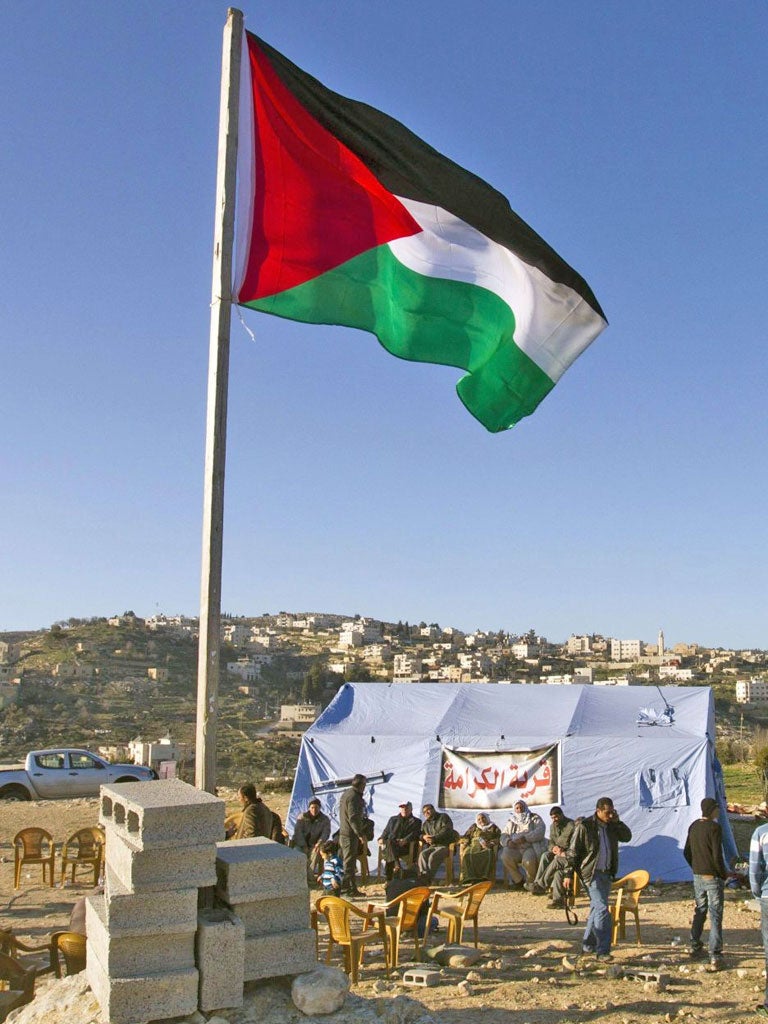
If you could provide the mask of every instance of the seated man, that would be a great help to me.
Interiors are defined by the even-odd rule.
[[[552,887],[552,900],[547,906],[551,909],[564,907],[565,896],[562,882],[567,871],[566,854],[574,828],[574,821],[564,815],[562,808],[555,806],[550,811],[551,822],[548,849],[542,854],[535,879],[526,883],[525,888],[536,895],[544,895]]]
[[[291,845],[305,854],[307,858],[307,876],[310,883],[314,882],[322,870],[323,857],[322,848],[324,844],[330,838],[330,820],[327,815],[323,813],[320,800],[315,797],[308,803],[308,809],[297,820]]]
[[[253,784],[248,783],[238,789],[238,798],[243,809],[239,825],[232,831],[228,831],[227,838],[240,839],[262,836],[267,838],[271,837],[273,821],[272,813],[260,797]]]
[[[409,801],[399,805],[399,814],[390,817],[377,842],[382,851],[385,865],[386,880],[392,880],[395,868],[402,869],[401,858],[407,858],[412,843],[418,843],[422,827],[422,821],[412,814],[412,805]]]
[[[438,813],[432,804],[427,804],[423,806],[422,847],[418,860],[418,866],[420,878],[426,885],[431,885],[435,875],[442,863],[447,859],[450,844],[456,841],[457,835],[453,827],[452,819],[446,812]]]
[[[524,878],[522,868],[530,881],[535,877],[540,856],[546,849],[545,826],[541,817],[530,810],[524,800],[517,800],[514,805],[512,813],[502,832],[501,841],[501,859],[505,875],[510,878],[509,888],[513,890],[522,890],[524,886]]]

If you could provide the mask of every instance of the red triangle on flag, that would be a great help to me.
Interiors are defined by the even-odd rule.
[[[421,228],[393,194],[384,188],[362,161],[314,118],[280,80],[254,37],[246,34],[251,71],[255,134],[253,222],[251,228],[251,244],[237,302],[245,303],[282,292],[310,280],[383,243],[420,232]]]

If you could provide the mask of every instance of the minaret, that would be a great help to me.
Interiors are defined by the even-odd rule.
[[[661,628],[658,635],[658,654],[659,658],[663,658],[664,654],[664,634]]]

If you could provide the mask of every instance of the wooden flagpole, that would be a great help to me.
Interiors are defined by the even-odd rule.
[[[216,791],[216,753],[220,642],[223,521],[232,276],[240,77],[243,30],[243,13],[230,7],[224,29],[223,44],[217,171],[207,405],[199,639],[196,744],[196,787],[212,793]]]

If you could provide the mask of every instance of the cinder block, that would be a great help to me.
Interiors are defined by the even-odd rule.
[[[405,971],[402,977],[402,984],[417,987],[430,987],[438,985],[441,979],[440,973],[426,968],[414,968]]]
[[[178,932],[165,931],[152,935],[116,935],[108,930],[103,895],[87,897],[86,910],[87,956],[95,955],[111,977],[120,978],[153,974],[160,965],[164,972],[183,970],[195,966],[195,929]]]
[[[301,895],[307,896],[306,859],[304,854],[262,837],[216,843],[217,892],[225,902],[232,906],[239,903]]]
[[[211,886],[216,883],[215,852],[215,844],[191,847],[180,847],[172,851],[165,849],[154,849],[142,850],[118,835],[109,833],[106,847],[106,866],[130,893],[138,893],[187,889]]]
[[[104,909],[108,928],[113,935],[151,935],[166,931],[187,931],[196,929],[198,909],[198,888],[193,888],[163,892],[131,893],[111,870],[107,869],[106,876]]]
[[[277,932],[299,930],[309,927],[309,911],[306,891],[296,896],[238,903],[232,907],[243,923],[246,937],[256,937]]]
[[[205,910],[199,914],[196,944],[197,965],[200,977],[199,1008],[205,1012],[217,1009],[239,1007],[243,1004],[245,934],[243,924],[237,916],[225,910]]]
[[[250,981],[273,977],[303,973],[314,969],[317,964],[315,950],[315,936],[311,929],[285,932],[245,939],[244,973],[245,981]]]
[[[224,835],[225,804],[223,800],[176,779],[142,783],[120,783],[101,787],[100,806],[100,821],[109,831],[127,840],[135,847],[141,850],[199,846],[220,841]]]
[[[134,1024],[141,1021],[187,1016],[197,1010],[199,978],[197,968],[126,978],[112,978],[95,955],[87,957],[86,972],[87,980],[102,1010],[102,1018],[110,1024]]]

